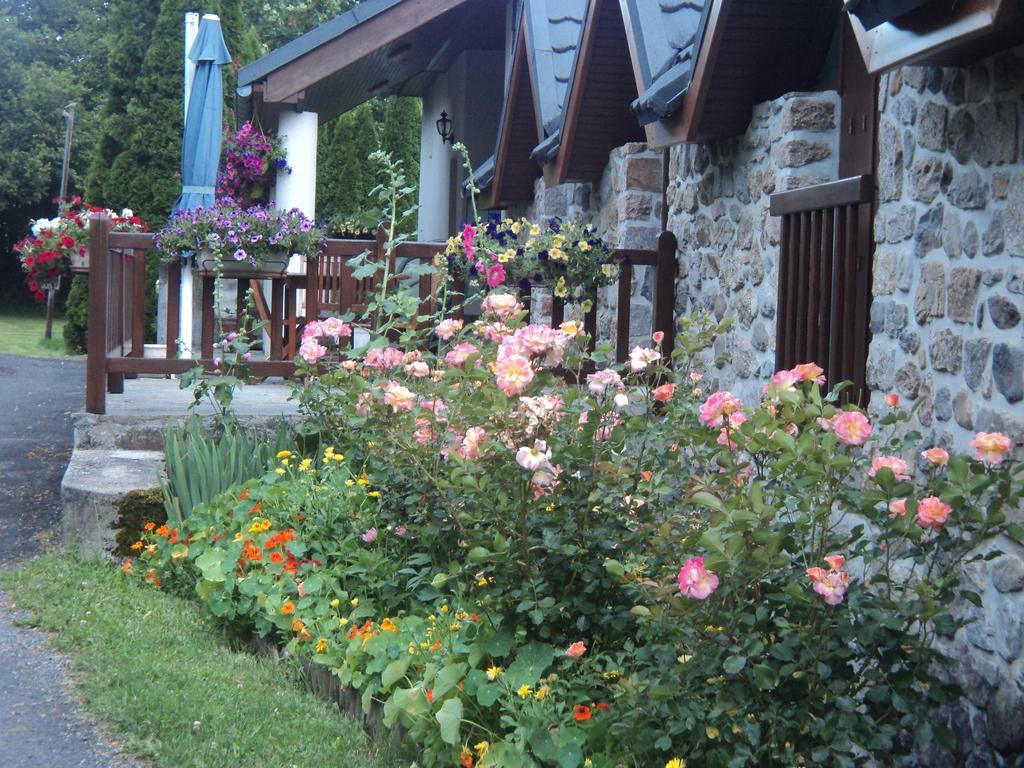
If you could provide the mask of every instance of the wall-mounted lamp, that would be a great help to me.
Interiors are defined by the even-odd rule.
[[[452,133],[452,121],[448,116],[446,111],[442,111],[440,118],[435,123],[438,132],[442,139],[442,143],[454,143],[454,137]]]

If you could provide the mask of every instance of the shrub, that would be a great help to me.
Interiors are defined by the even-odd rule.
[[[151,578],[191,579],[213,613],[275,637],[362,693],[365,707],[380,700],[386,725],[403,724],[424,766],[655,766],[683,759],[706,766],[865,765],[934,741],[951,747],[951,733],[937,712],[959,694],[944,672],[949,661],[934,644],[964,627],[962,604],[981,600],[959,576],[980,543],[1002,534],[1024,538],[1005,513],[1021,503],[1021,468],[1007,459],[1009,441],[1001,435],[978,435],[974,458],[920,450],[921,436],[904,430],[909,414],[897,408],[875,423],[820,388],[822,370],[811,363],[774,375],[760,403],[744,403],[727,392],[702,393],[697,358],[723,328],[707,316],[681,319],[679,346],[670,367],[655,339],[633,349],[626,366],[609,365],[609,347],[585,354],[586,340],[572,321],[556,329],[527,324],[514,296],[490,293],[476,324],[446,321],[433,328],[438,348],[397,348],[381,337],[335,366],[309,365],[298,396],[330,447],[304,457],[281,452],[275,470],[198,509],[177,528],[157,529],[147,537]]]
[[[83,275],[74,275],[65,305],[65,322],[63,330],[64,340],[69,353],[74,354],[85,354],[87,350],[88,318],[88,279]]]

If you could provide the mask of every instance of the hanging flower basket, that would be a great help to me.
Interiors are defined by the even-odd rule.
[[[232,259],[220,260],[220,274],[225,277],[238,277],[243,278],[263,273],[282,274],[286,272],[292,255],[283,252],[264,255],[257,264],[247,258],[239,260]],[[218,264],[218,256],[207,248],[196,254],[196,265],[201,272],[213,274],[217,272]]]

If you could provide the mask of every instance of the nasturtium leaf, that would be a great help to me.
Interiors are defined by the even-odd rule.
[[[384,670],[381,677],[381,684],[386,689],[391,687],[394,683],[403,678],[409,667],[411,662],[411,656],[407,655],[390,663]]]
[[[514,661],[508,668],[506,672],[507,683],[515,690],[524,685],[534,686],[554,660],[555,652],[553,647],[547,644],[536,642],[530,642],[519,650]]]
[[[227,553],[222,549],[216,548],[205,551],[196,561],[196,565],[200,570],[204,579],[214,582],[224,582],[226,575],[223,568],[223,561]]]
[[[456,698],[446,700],[435,716],[440,726],[440,734],[443,741],[449,745],[456,746],[460,743],[459,735],[463,714],[463,706],[461,700]]]

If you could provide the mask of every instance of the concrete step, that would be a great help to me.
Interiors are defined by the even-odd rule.
[[[164,474],[164,459],[162,451],[134,450],[79,449],[75,448],[61,485],[63,511],[62,526],[64,545],[76,545],[80,550],[108,554],[114,549],[115,533],[111,526],[117,516],[114,504],[128,491],[156,487],[160,476]]]

